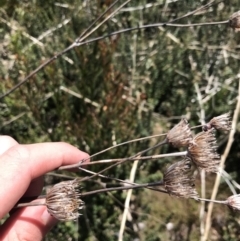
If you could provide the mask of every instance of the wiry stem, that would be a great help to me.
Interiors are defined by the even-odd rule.
[[[129,144],[131,143],[145,140],[158,137],[165,136],[168,134],[166,133],[162,133],[164,134],[160,134],[144,137],[135,139],[124,142],[118,144],[105,149],[90,156],[88,156],[90,157],[84,160],[92,159],[91,158],[103,153],[108,151],[114,148],[124,145]]]
[[[91,195],[103,193],[115,191],[125,190],[142,188],[149,187],[161,186],[164,185],[163,181],[158,181],[160,182],[156,182],[150,183],[140,184],[125,186],[116,187],[100,189],[92,191],[81,193],[81,197],[83,197]],[[20,199],[19,203],[16,204],[14,208],[18,208],[30,206],[35,206],[46,205],[46,195],[42,195],[37,197],[37,196],[29,198],[24,198]],[[156,189],[159,191],[161,191],[161,189]],[[28,202],[25,201],[28,200],[32,200]],[[40,201],[38,200],[43,199]],[[164,190],[163,191],[164,193]]]
[[[128,0],[125,2],[113,12],[101,22],[94,28],[89,32],[84,35],[83,37],[79,37],[75,42],[77,43],[81,43],[82,41],[88,37],[93,33],[101,26],[113,16],[122,8],[132,0]],[[109,8],[113,8],[112,7],[111,5],[108,9],[109,11]],[[76,46],[78,46],[77,44]]]
[[[225,200],[214,200],[203,198],[198,198],[198,201],[202,201],[206,202],[215,203],[227,205],[229,203]]]
[[[130,160],[128,161],[143,160],[152,160],[161,158],[170,157],[185,156],[187,153],[187,151],[183,151],[181,152],[169,153],[156,155],[150,156],[137,157]],[[85,164],[83,163],[79,165],[81,166],[90,165],[99,164],[103,164],[116,162],[121,161],[128,159],[129,158],[120,158],[118,159],[114,159],[102,160],[89,162]]]
[[[135,158],[136,157],[140,156],[145,153],[149,151],[165,144],[167,144],[167,139],[165,139],[165,140],[155,145],[154,146],[140,152],[122,161],[120,161],[112,165],[111,165],[108,167],[93,175],[92,176],[83,178],[81,181],[85,181],[91,179],[108,170],[120,164],[122,164],[126,162]]]
[[[127,161],[132,160],[136,160],[136,157],[140,156],[145,153],[149,151],[165,144],[167,144],[167,140],[166,139],[161,142],[155,145],[154,146],[140,152],[130,157],[121,159],[114,164],[106,168],[99,172],[99,174],[106,171],[107,170],[111,169],[113,167],[117,166],[118,164],[122,164]],[[83,166],[88,163],[84,162],[90,158],[86,158],[88,159],[85,159],[76,164],[69,165],[63,166],[58,168],[58,170],[68,169],[77,168],[80,166]],[[95,175],[90,178],[92,178],[98,175],[96,173]],[[82,179],[85,180],[87,179]]]
[[[187,151],[183,151],[181,152],[170,153],[155,155],[150,156],[136,157],[131,159],[127,158],[122,158],[112,159],[100,160],[89,162],[87,162],[76,164],[65,166],[60,167],[58,170],[61,170],[73,168],[84,166],[86,166],[98,164],[106,164],[123,161],[127,161],[144,160],[153,160],[161,158],[170,157],[185,156],[187,153]]]
[[[103,193],[111,191],[125,190],[134,189],[149,187],[158,186],[162,186],[164,184],[163,181],[159,181],[159,182],[150,183],[142,184],[138,184],[134,186],[129,186],[117,187],[102,189],[86,192],[82,194],[82,196],[86,196],[96,194]]]
[[[75,42],[79,42],[83,37],[85,38],[89,35],[84,36],[94,25],[96,23],[102,18],[103,18],[105,14],[111,10],[119,1],[120,0],[117,0],[109,6],[105,11],[90,24],[87,29],[84,30],[78,38],[78,39],[75,40]]]
[[[134,186],[130,185],[128,186],[124,186],[108,188],[100,189],[92,191],[82,193],[81,196],[82,197],[88,196],[91,195],[103,193],[115,191],[126,190],[133,189],[144,188],[148,187],[154,190],[165,193],[167,192],[164,190],[151,188],[157,186],[162,186],[165,184],[164,183],[161,179],[161,181],[150,183],[141,184],[137,184]],[[24,198],[20,199],[19,204],[18,202],[14,208],[18,208],[31,206],[35,206],[46,205],[46,195],[40,195],[42,196],[37,196],[29,198]],[[193,198],[189,197],[197,201],[203,201],[212,203],[216,203],[225,205],[229,205],[229,202],[226,200],[214,200],[202,198]],[[29,200],[29,202],[26,202],[26,200]],[[38,200],[42,199],[41,200],[41,201]]]

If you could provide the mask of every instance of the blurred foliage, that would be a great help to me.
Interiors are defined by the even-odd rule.
[[[11,135],[21,143],[28,143],[48,141],[66,141],[92,154],[120,142],[159,133],[164,133],[184,116],[188,119],[191,125],[197,125],[201,120],[200,112],[203,107],[206,114],[206,121],[215,116],[229,111],[233,113],[236,102],[239,77],[239,49],[240,33],[236,33],[225,24],[184,28],[176,27],[154,27],[116,35],[75,48],[49,64],[35,75],[26,83],[0,102],[0,120],[1,134]],[[29,1],[8,0],[0,2],[0,53],[1,57],[0,72],[0,92],[4,93],[22,80],[41,64],[70,45],[113,1],[82,1],[78,0],[52,1]],[[123,240],[199,240],[199,204],[191,200],[178,200],[168,196],[146,190],[138,190],[132,195],[131,206],[131,218],[127,223]],[[125,192],[115,192],[110,194],[101,194],[85,198],[86,208],[77,223],[59,223],[44,240],[117,240],[124,204]],[[92,34],[88,39],[105,35],[118,30],[146,24],[170,21],[196,9],[207,2],[190,0],[174,1],[152,0],[132,1]],[[214,210],[211,240],[239,240],[239,216],[217,205]],[[211,22],[228,20],[230,15],[239,10],[240,2],[236,0],[215,2],[212,6],[177,22],[182,24]],[[135,182],[147,182],[156,180],[162,177],[162,170],[175,160],[168,159],[140,163]],[[235,140],[226,164],[226,169],[236,180],[240,182],[239,167],[240,126],[238,122]],[[98,159],[104,159],[129,156],[155,143],[153,140],[120,147],[101,155]],[[130,164],[124,164],[109,171],[105,174],[124,179],[129,178]],[[227,140],[226,132],[218,135],[219,145],[219,152],[223,153]],[[225,183],[220,186],[218,198],[225,199],[230,193]],[[207,196],[210,197],[215,175],[207,175]],[[84,191],[99,188],[99,182],[85,182]],[[175,150],[171,147],[165,147],[155,151],[163,153]],[[98,171],[104,167],[96,164],[91,170]],[[46,178],[46,183],[57,181],[53,178]],[[202,107],[199,103],[198,96],[199,92],[202,97]]]

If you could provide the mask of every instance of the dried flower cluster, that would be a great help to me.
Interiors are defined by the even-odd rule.
[[[163,181],[164,181],[165,188],[170,195],[173,195],[179,197],[188,198],[192,198],[196,199],[198,198],[198,194],[195,188],[193,173],[192,168],[191,160],[187,158],[183,160],[171,165],[171,166],[167,168],[166,172],[164,173],[164,177]]]
[[[80,198],[81,194],[80,191],[80,187],[78,179],[76,179],[72,181],[67,181],[59,183],[53,186],[51,190],[47,193],[46,198],[46,205],[49,213],[57,219],[62,221],[75,220],[79,217],[79,209],[83,209],[84,203]]]
[[[193,175],[193,163],[199,168],[204,170],[207,172],[218,172],[218,168],[220,163],[220,156],[217,151],[216,139],[214,133],[215,130],[231,130],[231,123],[229,113],[226,113],[210,120],[207,124],[203,126],[203,131],[198,134],[193,138],[189,125],[187,120],[183,119],[167,133],[166,139],[167,143],[171,143],[174,147],[187,147],[187,154],[184,160],[175,163],[168,167],[164,174],[163,182],[166,190],[170,195],[185,198],[191,198],[199,200],[199,196],[195,188],[195,179]],[[79,217],[79,209],[83,209],[84,203],[80,198],[81,197],[79,180],[78,178],[74,180],[62,182],[57,184],[47,193],[45,205],[46,205],[49,213],[57,219],[62,221],[75,220]],[[232,209],[240,211],[240,194],[238,195],[234,195],[230,197],[225,201],[218,201],[218,203],[222,203],[228,206]]]
[[[213,128],[217,130],[220,130],[227,131],[231,130],[231,126],[230,115],[229,113],[225,113],[225,114],[212,118],[207,124],[203,126],[203,130],[205,131],[209,130]]]
[[[233,195],[228,198],[226,202],[226,203],[230,209],[234,210],[235,211],[240,211],[240,194],[236,194],[238,195]]]
[[[194,137],[193,142],[189,145],[188,150],[188,154],[187,154],[196,165],[198,167],[205,170],[207,172],[216,172],[218,171],[218,167],[220,163],[220,156],[217,152],[216,137],[215,139],[214,130],[212,129],[205,132],[201,132]]]
[[[184,147],[189,145],[193,138],[192,137],[191,129],[190,128],[188,123],[186,119],[182,119],[181,121],[168,132],[166,138],[169,143],[176,147]]]
[[[240,11],[234,13],[230,16],[229,21],[229,26],[235,30],[236,32],[239,31],[240,31]]]

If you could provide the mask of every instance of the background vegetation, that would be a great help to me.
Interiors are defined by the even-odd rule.
[[[175,27],[165,26],[146,28],[115,35],[77,47],[58,58],[34,75],[23,85],[11,94],[0,100],[0,122],[1,134],[12,135],[19,143],[28,143],[48,141],[66,141],[89,153],[93,154],[117,143],[154,134],[164,133],[184,116],[188,119],[191,125],[196,125],[215,116],[229,111],[233,113],[238,95],[240,35],[232,30],[226,23],[206,26]],[[101,1],[97,0],[34,1],[0,0],[0,93],[5,93],[26,77],[31,72],[50,58],[72,44],[91,23],[112,4],[112,0]],[[200,204],[190,200],[183,200],[146,190],[132,192],[130,211],[124,233],[124,240],[200,240],[201,233],[199,216]],[[86,207],[77,223],[60,223],[44,240],[117,240],[126,196],[126,192],[115,192],[110,194],[101,194],[85,198]],[[195,10],[208,2],[189,0],[174,1],[156,0],[132,0],[92,34],[88,40],[123,29],[149,24],[169,22]],[[209,240],[239,240],[239,216],[220,206],[215,206],[212,218],[212,225]],[[194,14],[174,22],[180,24],[203,23],[228,20],[232,14],[240,9],[240,2],[236,0],[226,1],[213,1],[212,5]],[[135,181],[141,183],[158,180],[166,166],[178,159],[167,159],[139,163]],[[226,169],[236,181],[240,181],[239,167],[240,147],[240,127],[238,122],[234,143],[226,163]],[[156,139],[120,147],[98,156],[95,160],[129,156],[155,143]],[[128,163],[112,169],[104,174],[123,179],[128,179],[132,163]],[[219,188],[217,199],[224,199],[232,194],[224,181]],[[83,191],[100,188],[103,180],[98,179],[83,184]],[[215,175],[206,175],[206,198],[211,195]],[[228,139],[226,134],[218,134],[219,153],[223,153]],[[46,176],[46,185],[60,181],[61,177],[50,174]],[[156,154],[175,151],[171,146],[156,150]],[[88,168],[94,172],[103,169],[103,165],[95,165]],[[105,17],[112,13],[124,0],[119,2]],[[200,178],[198,174],[197,183],[200,190]],[[68,176],[78,175],[64,172]],[[87,174],[79,173],[82,177]]]

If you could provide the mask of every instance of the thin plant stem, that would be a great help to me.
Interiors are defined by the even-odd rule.
[[[135,142],[141,141],[149,139],[158,137],[165,136],[168,134],[166,133],[162,134],[159,134],[145,137],[139,138],[124,142],[118,144],[110,147],[94,154],[92,155],[87,159],[84,160],[92,159],[91,158],[103,153],[117,147],[128,144]]]
[[[214,0],[212,1],[211,1],[208,3],[198,8],[197,9],[190,12],[171,21],[169,22],[171,23],[182,19],[190,16],[196,14],[196,13],[205,9],[206,9],[212,5],[213,5],[213,4],[215,0]],[[222,1],[218,2],[219,3]]]
[[[109,6],[105,11],[90,24],[87,28],[87,29],[84,30],[78,38],[78,39],[75,40],[75,42],[79,42],[82,37],[83,39],[83,37],[94,25],[96,23],[102,18],[103,18],[105,14],[111,10],[119,1],[120,0],[117,0]]]
[[[118,236],[118,241],[122,241],[123,239],[123,235],[125,228],[126,221],[127,219],[127,215],[131,215],[129,211],[129,207],[132,194],[133,189],[131,189],[127,191],[127,193],[124,205],[124,210],[122,215],[120,228]],[[134,182],[135,177],[137,169],[138,164],[139,160],[135,161],[134,162],[131,169],[130,176],[130,181],[133,182]]]
[[[187,151],[183,151],[181,152],[169,153],[156,155],[150,156],[146,156],[133,158],[130,160],[128,161],[143,160],[152,160],[161,158],[170,157],[185,156],[187,153]],[[118,159],[112,159],[104,160],[94,161],[86,163],[83,163],[78,166],[81,166],[90,165],[99,164],[103,164],[117,162],[127,160],[130,158],[120,158]]]
[[[198,201],[202,201],[206,202],[215,203],[227,205],[227,201],[225,200],[215,200],[203,198],[198,198]]]
[[[91,195],[96,194],[103,193],[111,191],[125,190],[134,189],[150,187],[156,186],[160,186],[164,185],[163,181],[158,181],[160,182],[150,183],[142,184],[138,184],[134,186],[130,186],[118,187],[108,188],[102,189],[86,192],[81,194],[82,197]]]
[[[116,187],[100,189],[92,191],[82,193],[81,196],[82,197],[88,196],[91,195],[103,193],[115,191],[125,190],[142,188],[158,186],[162,186],[164,185],[163,181],[158,181],[160,182],[147,183],[143,184],[139,184],[132,186],[133,185],[126,186]],[[19,203],[16,204],[14,208],[18,208],[32,206],[41,206],[46,205],[46,195],[44,195],[37,197],[32,197],[28,199],[30,200],[31,198],[31,202],[21,202],[26,200],[26,198],[20,199]],[[158,189],[156,190],[160,191],[162,190]],[[38,202],[41,198],[42,200]]]
[[[183,24],[165,23],[157,23],[139,26],[134,27],[120,30],[116,31],[106,35],[101,36],[88,40],[87,41],[76,44],[76,46],[79,46],[87,44],[104,39],[116,35],[138,30],[150,28],[163,27],[177,27],[181,28],[203,26],[217,25],[228,24],[229,20],[223,20],[225,21],[213,22],[202,23],[188,24]]]
[[[46,205],[44,201],[44,203],[38,202],[40,203],[34,202],[32,203],[21,203],[17,204],[14,208],[28,207],[31,206],[45,206]]]
[[[194,129],[202,127],[203,125],[202,124],[200,125],[194,126],[190,128],[191,130]]]
[[[78,38],[76,41],[76,43],[80,43],[85,39],[88,37],[94,32],[107,21],[114,15],[122,8],[132,0],[128,0],[125,2],[120,6],[113,12],[101,22],[94,28],[89,32],[85,34],[82,38]]]
[[[103,193],[115,191],[126,190],[132,189],[145,188],[147,187],[159,192],[168,193],[164,190],[158,189],[153,188],[156,186],[163,186],[164,184],[164,182],[163,181],[159,181],[157,182],[141,184],[138,184],[134,186],[124,186],[108,188],[100,189],[92,191],[82,193],[81,196],[82,197]],[[38,196],[29,198],[30,202],[26,202],[25,199],[26,200],[25,198],[19,200],[19,201],[14,208],[18,208],[31,206],[35,206],[46,205],[46,195],[41,195],[43,196]],[[202,201],[206,202],[215,203],[226,205],[228,204],[228,201],[226,200],[213,200],[213,199],[197,198],[199,199],[191,198],[197,201]],[[43,200],[38,202],[39,198]],[[24,201],[25,201],[25,202],[21,202]]]
[[[30,206],[42,206],[46,205],[46,202],[45,195],[43,195],[36,197],[26,198],[20,199],[18,203],[16,204],[14,208],[18,208]]]
[[[110,180],[118,181],[118,182],[130,185],[139,185],[133,182],[128,181],[116,178],[115,178],[108,176],[103,175],[98,173],[93,172],[89,170],[79,167],[79,169],[83,171],[94,175],[95,174],[100,177],[103,178]],[[158,189],[151,187],[145,187],[148,189],[155,191],[166,193],[169,193],[166,190]]]
[[[103,175],[98,173],[93,172],[89,170],[79,167],[79,169],[85,172],[92,174],[96,174],[100,177],[110,180],[114,180],[119,182],[122,183],[130,185],[139,185],[133,182],[128,181],[116,178],[115,178],[108,176]],[[148,189],[155,191],[166,193],[169,193],[165,190],[161,189],[157,189],[153,187],[145,187]]]
[[[163,141],[155,145],[154,146],[140,152],[130,157],[124,159],[106,168],[99,172],[98,173],[100,174],[118,165],[133,159],[151,150],[161,146],[168,143],[166,138]],[[76,164],[63,166],[63,167],[58,168],[58,170],[68,169],[77,168],[79,167],[79,164],[81,164],[85,163],[85,160],[89,160],[87,159],[89,158],[85,159]],[[84,181],[97,176],[98,175],[97,173],[90,177],[85,177],[88,179],[83,178],[82,181]]]
[[[127,181],[120,179],[109,176],[101,175],[103,174],[98,174],[98,178],[99,177],[110,180],[118,181],[118,182],[127,184],[132,185],[138,185],[132,182]],[[84,168],[79,167],[79,170],[83,171],[87,173],[91,174],[93,175],[98,173],[91,171]]]

